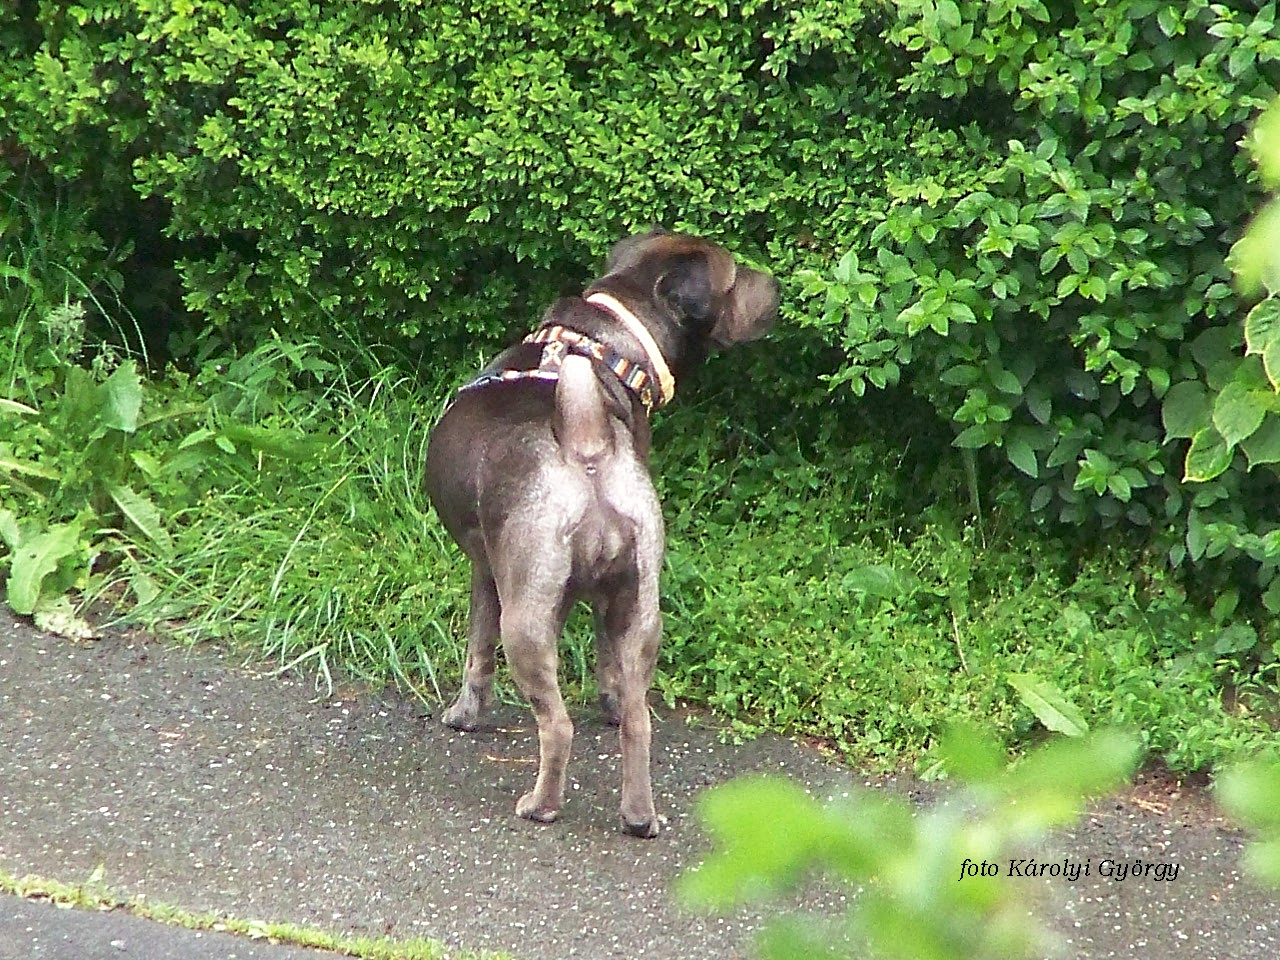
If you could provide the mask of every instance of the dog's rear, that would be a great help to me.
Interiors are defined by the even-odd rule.
[[[562,301],[550,310],[540,331],[502,355],[459,395],[431,436],[427,465],[427,490],[444,524],[473,562],[467,660],[461,693],[443,717],[454,728],[473,729],[490,696],[496,644],[501,639],[510,670],[537,717],[541,758],[536,785],[517,804],[518,815],[545,823],[557,818],[574,729],[556,681],[558,638],[575,599],[589,600],[595,616],[599,694],[605,717],[620,727],[623,770],[621,811],[626,831],[649,838],[659,832],[649,777],[650,723],[647,698],[660,642],[658,584],[663,542],[661,510],[646,468],[649,406],[670,399],[677,375],[698,359],[709,341],[728,344],[758,337],[768,329],[777,305],[777,285],[764,274],[737,267],[726,251],[706,241],[657,231],[620,242],[610,257],[610,271],[581,298]]]

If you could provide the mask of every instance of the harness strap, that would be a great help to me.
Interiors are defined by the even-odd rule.
[[[551,325],[539,329],[525,338],[524,343],[542,344],[543,348],[538,367],[532,370],[505,370],[483,375],[460,388],[459,393],[494,383],[530,379],[557,381],[564,357],[569,354],[582,355],[604,364],[628,390],[637,396],[648,414],[652,413],[655,403],[651,377],[644,369],[598,341],[561,325]]]

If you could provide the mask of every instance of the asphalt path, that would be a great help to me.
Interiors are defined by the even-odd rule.
[[[110,894],[243,919],[294,923],[346,935],[435,939],[452,948],[504,952],[520,960],[624,957],[662,960],[745,957],[765,915],[759,909],[712,917],[684,910],[670,895],[672,878],[699,861],[708,848],[692,808],[701,790],[740,774],[765,771],[793,776],[822,798],[860,786],[897,791],[927,804],[936,790],[910,781],[863,777],[803,746],[774,736],[731,746],[708,723],[662,711],[655,725],[654,781],[664,832],[653,842],[627,837],[618,830],[618,735],[585,706],[574,715],[578,725],[568,798],[559,823],[542,827],[513,817],[513,803],[535,775],[536,734],[524,710],[506,705],[475,735],[448,730],[415,699],[353,685],[322,692],[305,678],[269,676],[206,646],[188,650],[139,634],[116,632],[83,644],[50,637],[0,612],[0,870],[78,884],[98,870]],[[1090,877],[1027,879],[1039,889],[1066,957],[1201,957],[1219,960],[1271,960],[1280,955],[1280,899],[1242,879],[1237,865],[1244,837],[1218,816],[1199,787],[1152,774],[1046,844],[1040,858],[1092,864]],[[0,960],[138,960],[240,958],[287,960],[333,956],[224,934],[197,933],[112,911],[71,910],[0,895]],[[1179,865],[1176,879],[1103,877],[1103,863],[1139,860]],[[833,913],[845,905],[840,890],[817,888],[790,905]]]

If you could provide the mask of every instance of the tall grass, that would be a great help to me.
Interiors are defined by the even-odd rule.
[[[991,489],[981,525],[971,513],[963,464],[947,455],[931,465],[912,464],[902,440],[852,425],[843,433],[805,442],[801,411],[764,426],[741,418],[732,387],[694,401],[657,424],[655,463],[669,528],[663,599],[666,635],[656,687],[665,699],[706,703],[744,734],[768,728],[819,738],[854,760],[883,766],[927,756],[939,732],[952,720],[992,723],[1014,743],[1035,737],[1037,718],[1007,678],[1030,673],[1055,686],[1093,723],[1137,726],[1152,749],[1183,768],[1244,753],[1271,735],[1269,726],[1242,701],[1225,706],[1220,691],[1234,668],[1214,652],[1220,628],[1159,566],[1121,542],[1084,553],[1047,536],[1033,536],[1013,497]],[[395,683],[433,702],[451,695],[462,672],[467,595],[466,563],[429,510],[421,484],[426,440],[452,378],[442,371],[415,379],[362,355],[363,376],[346,373],[313,345],[270,342],[244,358],[204,370],[199,378],[213,408],[217,439],[202,438],[204,491],[171,518],[175,548],[166,558],[139,548],[117,576],[139,601],[134,613],[192,642],[212,638],[328,685],[344,674]],[[568,695],[584,701],[592,692],[589,618],[575,617],[560,651]]]
[[[307,669],[329,683],[337,673],[398,682],[438,699],[442,680],[459,670],[460,652],[454,640],[465,617],[465,578],[458,554],[428,510],[421,486],[426,440],[439,388],[426,388],[388,367],[379,367],[359,378],[324,360],[315,344],[286,344],[276,341],[209,375],[216,396],[223,444],[215,465],[220,477],[197,502],[176,515],[172,558],[141,554],[127,576],[143,585],[135,614],[190,641],[221,637],[286,669]]]

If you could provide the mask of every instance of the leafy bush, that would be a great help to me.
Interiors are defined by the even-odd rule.
[[[318,5],[298,0],[189,4],[96,0],[69,5],[44,2],[0,15],[0,31],[22,55],[0,65],[0,114],[11,123],[19,150],[57,172],[164,199],[171,207],[169,233],[199,243],[183,263],[188,305],[214,323],[243,332],[280,324],[305,335],[325,336],[338,321],[377,339],[418,336],[430,350],[459,352],[474,335],[505,332],[509,306],[534,313],[628,229],[657,221],[715,231],[788,275],[798,262],[821,263],[832,232],[846,238],[884,205],[879,184],[888,165],[916,168],[909,140],[929,122],[891,104],[893,57],[885,46],[861,42],[876,31],[877,5],[818,3],[791,13],[749,0],[729,15],[718,3],[493,5],[464,2]]]
[[[1234,557],[1251,558],[1256,585],[1274,584],[1280,549],[1275,513],[1280,404],[1259,356],[1273,342],[1274,300],[1253,309],[1245,356],[1245,309],[1231,288],[1226,254],[1260,197],[1235,144],[1246,124],[1275,93],[1280,44],[1274,4],[1166,3],[1046,4],[1033,0],[904,3],[884,38],[912,56],[901,86],[908,102],[927,104],[938,125],[915,145],[930,167],[890,178],[891,207],[866,246],[854,246],[833,269],[806,273],[803,288],[820,312],[805,319],[842,343],[849,361],[836,377],[859,392],[903,377],[955,424],[957,446],[997,452],[1035,484],[1028,489],[1033,510],[1066,523],[1123,523],[1150,530],[1176,564],[1214,560],[1207,592],[1223,588]],[[1280,611],[1280,591],[1273,587],[1264,598],[1272,613]]]
[[[687,698],[709,704],[747,733],[766,727],[819,738],[855,762],[890,767],[907,757],[921,758],[950,721],[982,718],[1017,742],[1034,737],[1042,720],[1016,686],[1023,675],[1053,685],[1079,706],[1086,725],[1138,728],[1151,751],[1184,770],[1244,754],[1271,738],[1264,707],[1270,671],[1245,684],[1234,706],[1223,705],[1221,686],[1248,680],[1232,666],[1232,652],[1255,639],[1250,626],[1230,622],[1231,610],[1199,611],[1164,565],[1134,542],[1113,539],[1107,550],[1084,555],[1052,536],[1027,540],[1025,513],[1012,486],[991,492],[999,503],[982,523],[963,514],[964,472],[955,464],[931,470],[933,490],[890,457],[896,439],[868,427],[813,440],[813,448],[780,446],[776,436],[802,436],[813,428],[813,413],[794,412],[771,437],[737,432],[735,391],[710,388],[691,405],[696,416],[664,419],[655,434],[655,461],[667,511],[668,554],[663,593],[668,627],[656,685],[669,701]]]

